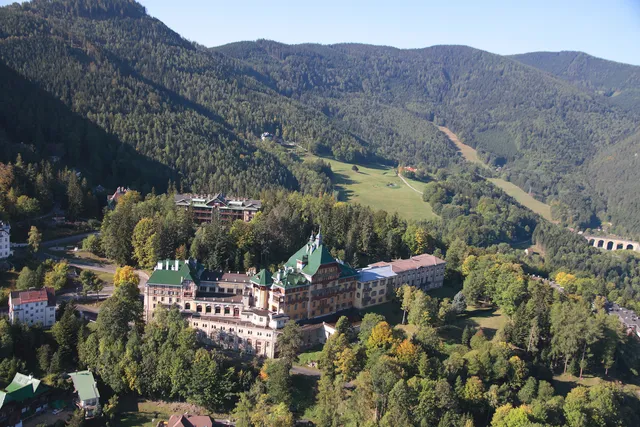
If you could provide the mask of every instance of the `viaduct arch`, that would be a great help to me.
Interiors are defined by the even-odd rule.
[[[584,238],[588,240],[590,246],[610,251],[621,250],[631,250],[635,251],[640,252],[640,243],[628,240],[614,238],[610,238],[586,235],[583,235]]]

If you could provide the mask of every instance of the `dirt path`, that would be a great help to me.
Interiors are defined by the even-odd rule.
[[[398,174],[398,175],[403,182],[411,189],[417,193],[421,195],[423,195],[423,192],[420,191],[415,188],[405,180],[405,178],[400,174]]]

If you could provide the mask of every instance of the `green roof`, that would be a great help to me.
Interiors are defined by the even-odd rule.
[[[85,401],[93,399],[98,399],[100,396],[98,391],[96,385],[95,379],[90,371],[80,371],[78,372],[70,373],[69,375],[73,382],[75,388],[78,393],[80,400]]]
[[[320,266],[337,262],[322,243],[317,248],[313,242],[309,242],[288,259],[286,265],[295,269],[297,269],[297,260],[306,260],[306,264],[302,271],[304,273],[311,276],[316,273]]]
[[[178,270],[174,270],[166,269],[167,263],[170,268],[174,268],[176,261],[174,260],[165,260],[157,262],[162,264],[162,269],[155,269],[148,281],[149,284],[176,286],[181,286],[184,280],[195,281],[193,277],[189,263],[185,261],[178,261]]]
[[[4,392],[0,392],[0,409],[5,402],[16,401],[18,402],[33,398],[41,394],[49,388],[42,384],[40,380],[17,372],[13,380],[6,388]]]
[[[272,284],[273,283],[272,276],[271,272],[266,269],[262,269],[258,274],[253,277],[252,276],[251,282],[263,286],[268,286]]]

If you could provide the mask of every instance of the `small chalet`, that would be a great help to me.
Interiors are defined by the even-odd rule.
[[[41,412],[48,407],[48,401],[50,393],[50,388],[43,384],[38,379],[17,372],[12,381],[4,391],[0,391],[0,426],[17,427],[22,425],[22,420]]]

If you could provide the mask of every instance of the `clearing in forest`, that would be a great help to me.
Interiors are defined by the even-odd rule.
[[[320,158],[331,165],[334,176],[335,187],[340,194],[340,201],[355,202],[369,206],[375,209],[383,209],[389,212],[397,212],[402,219],[413,220],[428,220],[437,217],[428,203],[423,201],[420,194],[405,184],[397,174],[394,168],[381,165],[357,165],[358,171],[353,171],[353,165],[328,158],[306,155],[305,159],[314,160]],[[423,188],[425,184],[421,182],[405,178],[407,183],[419,190]]]
[[[514,184],[503,179],[499,178],[489,178],[488,180],[501,189],[507,194],[516,200],[517,202],[543,217],[549,221],[552,221],[551,214],[551,209],[549,205],[536,199],[532,196]],[[450,140],[457,146],[465,160],[478,164],[488,169],[489,167],[479,158],[475,149],[461,142],[453,132],[444,126],[438,126],[438,129],[445,133]]]

